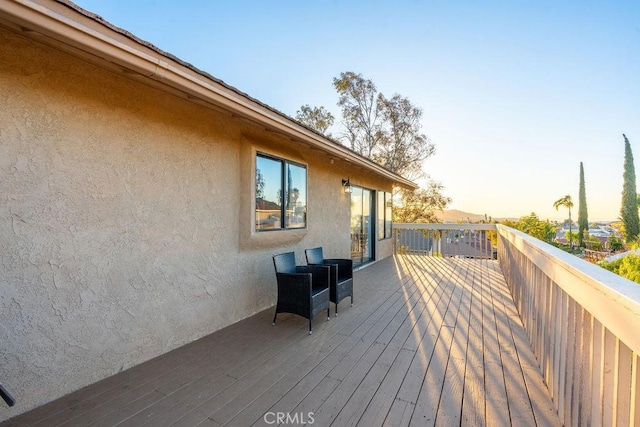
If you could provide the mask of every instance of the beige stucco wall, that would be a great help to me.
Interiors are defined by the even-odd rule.
[[[0,27],[0,242],[0,382],[12,391],[19,403],[12,409],[0,404],[0,421],[163,353],[274,305],[275,285],[271,255],[294,249],[302,263],[304,248],[320,245],[332,256],[349,257],[349,196],[344,194],[339,180],[348,175],[361,186],[390,190],[390,183],[349,169],[346,164],[282,138],[241,121],[101,69]],[[253,176],[256,149],[308,164],[308,228],[303,231],[254,233],[252,220]],[[390,254],[390,240],[378,245],[378,259]]]

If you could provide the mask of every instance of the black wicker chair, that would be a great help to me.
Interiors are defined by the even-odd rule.
[[[274,326],[278,313],[293,313],[309,319],[309,334],[312,334],[312,319],[320,312],[326,308],[328,321],[330,317],[329,293],[329,280],[330,268],[325,266],[296,266],[294,253],[290,252],[274,256],[273,260],[276,273],[278,288],[277,304],[273,322]]]
[[[322,247],[319,247],[305,250],[308,265],[327,265],[331,268],[330,277],[330,301],[335,304],[335,315],[338,316],[338,305],[340,301],[348,296],[351,296],[351,306],[353,306],[353,261],[350,259],[325,259],[323,256],[323,251]]]
[[[0,386],[0,396],[6,403],[9,407],[11,407],[15,405],[15,399],[11,396],[6,388],[5,389],[1,383]]]

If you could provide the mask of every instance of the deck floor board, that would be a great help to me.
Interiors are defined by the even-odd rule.
[[[340,305],[340,315],[328,321],[323,313],[313,320],[313,335],[307,335],[308,320],[293,315],[280,313],[275,326],[271,326],[272,308],[157,358],[117,374],[0,424],[4,426],[25,425],[107,425],[112,426],[169,425],[255,426],[305,424],[345,426],[506,425],[560,425],[516,309],[496,260],[485,260],[399,255],[372,264],[355,272],[353,308],[348,297]]]

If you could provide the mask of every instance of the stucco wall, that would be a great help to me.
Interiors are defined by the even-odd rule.
[[[19,405],[10,409],[0,404],[0,421],[168,351],[260,311],[275,304],[275,283],[271,255],[294,249],[302,263],[304,248],[321,245],[333,256],[349,257],[349,196],[344,194],[339,180],[348,174],[344,164],[237,120],[115,74],[0,28],[0,249],[0,381],[14,393]],[[251,214],[256,149],[308,164],[308,229],[294,232],[254,233]],[[351,173],[362,185],[389,190],[389,183]],[[383,248],[377,257],[388,255]]]

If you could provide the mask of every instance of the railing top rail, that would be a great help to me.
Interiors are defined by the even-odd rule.
[[[543,273],[559,286],[580,305],[598,319],[601,323],[635,352],[640,354],[640,284],[631,281],[568,253],[519,231],[499,224],[497,228],[500,235],[535,264]]]
[[[418,229],[441,230],[496,230],[496,224],[482,224],[460,223],[393,223],[393,228],[404,229]]]

